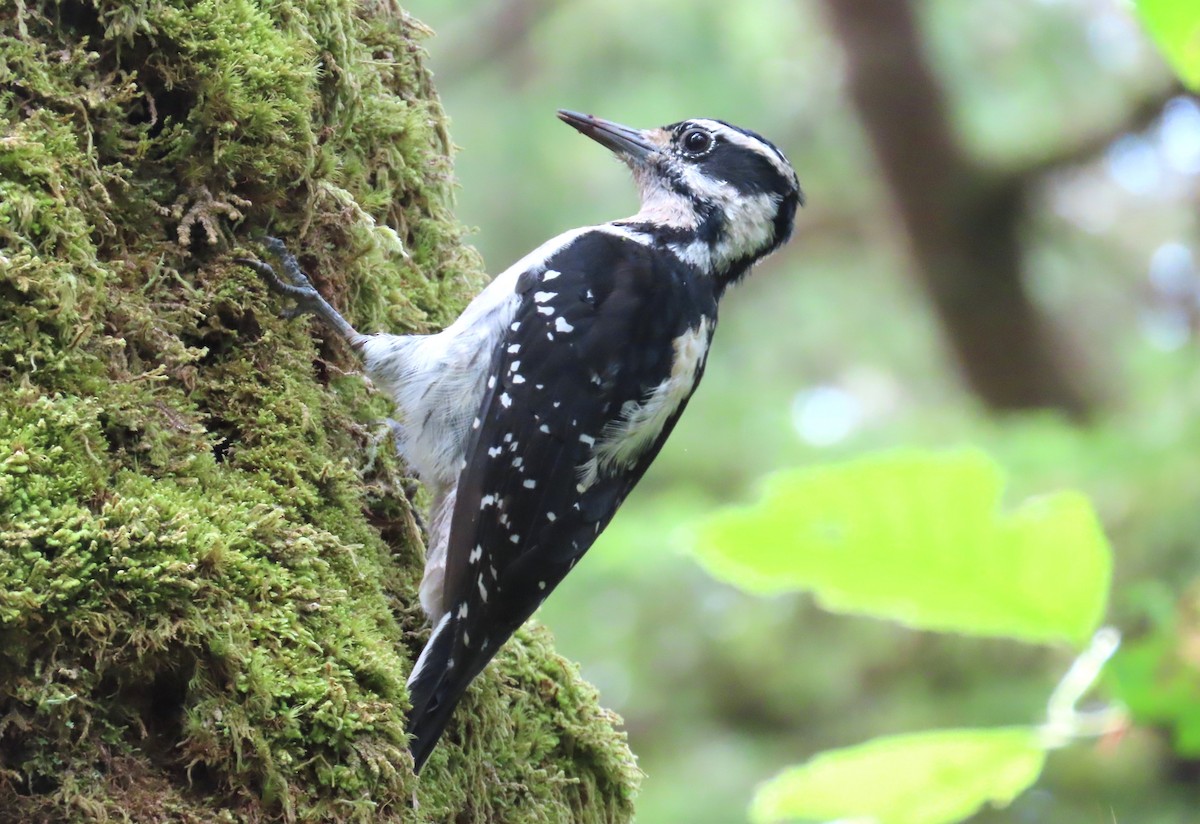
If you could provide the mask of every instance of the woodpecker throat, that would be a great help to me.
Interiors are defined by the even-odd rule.
[[[264,261],[242,259],[302,313],[314,314],[361,352],[366,375],[395,402],[397,421],[389,421],[399,454],[427,487],[432,501],[425,569],[419,597],[434,629],[407,679],[412,706],[408,723],[415,771],[424,766],[469,684],[584,555],[660,451],[703,375],[721,296],[758,261],[787,241],[802,197],[793,168],[777,148],[759,135],[718,120],[695,119],[641,131],[588,115],[560,110],[558,117],[611,150],[629,166],[641,194],[641,208],[629,218],[568,231],[544,243],[495,278],[445,330],[433,335],[360,334],[317,292],[280,240],[269,239],[265,246],[281,263],[282,277]]]

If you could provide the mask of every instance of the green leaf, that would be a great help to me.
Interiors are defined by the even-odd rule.
[[[750,818],[756,824],[794,820],[861,822],[865,824],[947,824],[965,819],[987,803],[1003,807],[1036,781],[1044,765],[1045,751],[1035,727],[948,730],[876,739],[855,747],[825,752],[803,765],[792,767],[760,786],[750,807]]]
[[[1183,82],[1193,90],[1200,91],[1200,4],[1193,0],[1137,0],[1136,5],[1142,22]]]
[[[698,525],[692,546],[700,562],[716,577],[761,595],[809,589],[830,610],[865,613],[928,629],[1010,637],[1039,642],[1062,640],[1085,644],[1103,617],[1111,571],[1111,552],[1088,499],[1071,491],[1030,500],[1007,516],[998,511],[1004,479],[995,463],[978,451],[948,453],[899,452],[843,464],[778,473],[766,480],[764,497],[754,505],[720,510]]]

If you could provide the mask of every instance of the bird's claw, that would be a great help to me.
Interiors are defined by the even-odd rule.
[[[293,319],[305,314],[316,315],[353,344],[361,337],[339,313],[322,297],[302,270],[296,258],[280,239],[269,236],[262,239],[263,247],[279,261],[283,277],[269,264],[264,261],[246,258],[235,258],[235,262],[246,266],[257,272],[271,290],[293,301],[295,305],[281,311],[280,318]]]

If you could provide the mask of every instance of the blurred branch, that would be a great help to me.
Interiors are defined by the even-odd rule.
[[[1070,367],[1052,327],[1034,306],[1024,286],[1018,228],[1025,209],[1025,191],[1032,175],[1098,150],[1120,131],[1090,134],[1024,167],[999,175],[968,158],[952,128],[943,88],[926,62],[910,0],[823,0],[824,8],[845,51],[850,93],[876,154],[906,236],[916,272],[934,306],[969,385],[987,405],[1002,410],[1050,407],[1082,417],[1092,404],[1076,369]],[[1151,118],[1159,100],[1147,100],[1130,118],[1135,121]]]
[[[1142,95],[1132,100],[1129,107],[1120,117],[1109,123],[1094,124],[1059,143],[1048,147],[1045,153],[1028,159],[1023,163],[1004,170],[1003,176],[1030,179],[1038,178],[1061,167],[1088,162],[1103,152],[1116,140],[1124,134],[1144,131],[1152,125],[1162,113],[1163,108],[1173,98],[1186,93],[1185,89],[1175,80],[1143,91]]]

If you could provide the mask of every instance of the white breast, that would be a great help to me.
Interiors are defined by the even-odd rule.
[[[628,401],[622,410],[620,418],[606,426],[594,449],[592,458],[581,467],[581,484],[587,488],[602,474],[631,467],[646,450],[655,443],[667,423],[694,391],[705,360],[714,325],[711,319],[703,317],[697,327],[687,330],[673,341],[674,357],[670,374],[641,402]]]

